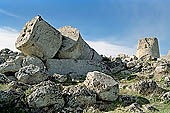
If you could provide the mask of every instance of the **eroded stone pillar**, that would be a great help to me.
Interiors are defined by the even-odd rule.
[[[136,55],[139,59],[140,58],[147,55],[155,58],[159,58],[160,56],[159,48],[158,39],[153,37],[154,38],[145,38],[141,39],[138,41],[138,45]]]

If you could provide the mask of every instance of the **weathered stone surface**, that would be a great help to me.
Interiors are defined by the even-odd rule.
[[[55,73],[57,73],[65,75],[69,74],[69,75],[73,77],[75,74],[75,77],[81,76],[85,76],[88,72],[94,71],[107,72],[108,74],[109,70],[108,72],[106,65],[101,62],[92,60],[81,60],[65,59],[48,59],[46,63],[47,69],[50,76],[51,74],[51,76]]]
[[[102,57],[93,49],[83,40],[78,29],[74,28],[73,28],[70,26],[66,26],[62,27],[58,29],[61,33],[63,36],[63,40],[62,45],[58,53],[57,52],[57,56],[58,58],[67,59],[72,59],[89,60],[97,60],[101,61],[102,59]]]
[[[33,88],[32,89],[32,93],[28,96],[27,100],[28,98],[28,103],[30,107],[37,108],[46,107],[50,106],[55,105],[55,109],[58,109],[63,107],[65,103],[61,93],[61,87],[60,85],[56,85],[56,84],[50,81],[45,81],[38,84]]]
[[[17,56],[24,56],[24,54],[18,52],[14,52],[11,50],[7,48],[0,50],[0,64],[2,64],[6,62],[8,60],[12,60],[16,59]]]
[[[155,68],[155,73],[157,74],[161,74],[170,73],[170,65],[166,64],[162,64],[158,66]]]
[[[23,66],[21,66],[23,58],[25,57],[22,56],[17,56],[14,60],[12,59],[8,61],[7,61],[4,63],[0,65],[0,73],[14,72],[16,72]]]
[[[28,56],[24,58],[22,63],[22,67],[27,66],[31,65],[30,64],[40,67],[40,69],[44,69],[45,67],[44,63],[37,57],[33,56]]]
[[[170,100],[170,92],[165,92],[167,93],[163,94],[162,99],[166,100]]]
[[[0,83],[4,84],[5,83],[9,83],[10,81],[7,77],[6,75],[0,73]]]
[[[54,78],[56,82],[62,83],[67,81],[67,75],[63,75],[55,73],[52,77]]]
[[[124,62],[122,62],[122,61],[118,56],[117,58],[113,58],[110,63],[110,61],[105,62],[110,71],[110,72],[114,74],[122,71],[126,69],[126,66]],[[100,70],[100,72],[101,72],[101,71]]]
[[[67,104],[66,106],[68,107],[68,106],[73,108],[78,107],[83,107],[87,106],[92,105],[96,102],[96,94],[92,91],[91,91],[84,86],[80,85],[74,85],[70,86],[66,86],[63,91],[64,97],[66,98]]]
[[[132,68],[136,66],[137,65],[136,61],[131,61],[126,64],[127,68]]]
[[[5,108],[6,107],[14,106],[18,104],[24,96],[24,94],[17,92],[15,90],[1,91],[0,89],[0,105],[1,109]]]
[[[31,85],[25,84],[21,82],[13,81],[8,84],[9,89],[14,89],[12,90],[19,89],[20,89],[24,91],[27,90],[27,89],[33,87]]]
[[[85,86],[91,90],[94,90],[97,94],[99,98],[99,99],[109,101],[113,101],[117,99],[118,97],[119,90],[119,86],[117,82],[110,76],[100,72],[96,71],[92,72],[90,72],[88,73],[85,81],[84,82]]]
[[[133,105],[128,106],[127,111],[127,112],[138,113],[145,113],[142,109],[140,105],[136,103],[131,104]]]
[[[15,45],[17,49],[18,49],[27,55],[33,55],[38,57],[42,59],[42,60],[46,60],[48,58],[53,58],[59,49],[61,45],[62,41],[62,37],[59,31],[58,31],[41,18],[41,16],[37,16],[32,19],[32,20],[27,22],[24,27],[16,41]]]
[[[119,102],[123,103],[123,105],[127,105],[125,106],[130,105],[131,105],[131,104],[136,102],[137,101],[137,97],[129,95],[120,95],[119,98]]]
[[[132,85],[132,89],[138,93],[144,95],[152,94],[158,92],[160,92],[158,91],[162,89],[157,85],[157,83],[155,81],[151,80],[144,80],[142,81],[141,81]]]
[[[159,50],[158,39],[156,38],[142,38],[144,39],[140,39],[138,42],[138,45],[136,55],[139,59],[140,58],[144,56],[148,55],[155,58],[159,58],[160,56]]]
[[[35,66],[31,64],[28,66],[26,66],[20,69],[16,75],[17,79],[22,82],[25,83],[30,84],[34,84],[39,83],[47,79],[49,77],[45,74],[45,70],[40,69],[38,66]]]

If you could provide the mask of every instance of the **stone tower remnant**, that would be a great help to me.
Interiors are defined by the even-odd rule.
[[[159,48],[158,39],[154,37],[150,37],[152,38],[145,38],[138,40],[138,45],[136,55],[139,59],[140,58],[144,56],[150,56],[154,58],[159,58],[160,56]]]

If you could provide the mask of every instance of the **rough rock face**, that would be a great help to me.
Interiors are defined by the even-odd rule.
[[[165,92],[167,93],[163,94],[162,99],[166,100],[170,100],[170,92]]]
[[[3,107],[14,106],[18,103],[19,103],[19,101],[25,96],[21,93],[19,93],[13,90],[3,91],[0,90],[0,104],[1,110]]]
[[[137,83],[135,83],[132,87],[133,90],[138,92],[139,94],[146,95],[151,94],[157,91],[159,88],[156,82],[152,80],[145,80],[141,81]]]
[[[74,28],[73,28],[70,26],[65,26],[63,27],[62,27],[58,29],[61,33],[63,36],[63,40],[62,45],[57,55],[59,57],[57,58],[67,59],[71,59],[88,60],[97,60],[101,61],[102,59],[102,57],[93,49],[83,40],[78,29]]]
[[[30,64],[40,67],[40,69],[44,69],[45,67],[44,63],[37,57],[33,56],[28,56],[24,58],[22,63],[22,67],[27,66],[31,65]]]
[[[118,84],[112,77],[100,72],[96,71],[92,72],[90,72],[88,73],[85,81],[84,82],[85,86],[91,90],[94,90],[97,94],[99,98],[99,99],[109,101],[113,101],[117,99],[118,97],[119,90],[119,86]]]
[[[106,65],[101,63],[102,62],[91,60],[81,60],[65,59],[48,59],[46,63],[47,68],[49,75],[54,75],[52,74],[57,73],[66,75],[68,74],[74,78],[75,77],[81,76],[85,76],[88,72],[95,71],[99,71],[108,73],[108,71]]]
[[[155,68],[155,73],[158,74],[163,74],[170,73],[170,65],[166,64],[162,64],[158,66]]]
[[[155,58],[159,58],[160,56],[159,50],[158,39],[156,38],[143,38],[142,40],[141,38],[138,42],[138,45],[136,55],[139,59],[140,58],[147,55]]]
[[[14,72],[17,72],[22,66],[22,64],[23,56],[17,56],[14,60],[12,59],[8,61],[7,61],[4,63],[0,65],[0,73]]]
[[[36,16],[30,21],[26,23],[15,44],[17,49],[21,50],[21,51],[27,55],[33,55],[38,57],[42,59],[42,60],[46,60],[48,58],[53,58],[59,49],[61,45],[62,41],[62,37],[59,31],[58,31],[47,23],[47,22],[42,19],[41,16]]]
[[[49,81],[44,81],[46,82],[42,82],[34,87],[32,90],[32,93],[28,96],[27,100],[28,98],[28,103],[30,107],[37,108],[46,107],[50,106],[55,105],[55,108],[58,109],[63,107],[65,103],[61,93],[61,86]]]
[[[69,105],[69,107],[73,107],[74,108],[80,106],[78,107],[82,107],[94,104],[96,101],[96,94],[92,91],[91,91],[84,86],[78,85],[71,85],[73,86],[69,86],[65,87],[63,91],[64,97],[66,97],[67,104],[67,108]]]
[[[17,52],[13,52],[12,50],[6,48],[1,50],[0,51],[0,64],[2,64],[6,62],[8,60],[12,60],[13,58],[13,60],[18,56],[25,56],[21,53]]]
[[[0,83],[4,84],[5,83],[9,83],[10,81],[6,76],[6,75],[0,73]]]
[[[31,64],[28,66],[26,66],[20,69],[16,75],[17,79],[22,82],[25,83],[30,84],[34,84],[39,83],[47,79],[49,77],[45,74],[45,70],[40,69],[39,67]]]

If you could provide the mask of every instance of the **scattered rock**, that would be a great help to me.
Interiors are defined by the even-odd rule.
[[[84,86],[80,85],[75,85],[71,86],[68,86],[64,88],[63,92],[64,94],[65,99],[66,97],[66,104],[67,102],[66,106],[69,107],[70,107],[74,108],[80,106],[78,107],[83,107],[91,105],[95,103],[96,101],[96,94],[92,91],[88,89]]]
[[[158,39],[156,38],[144,38],[142,39],[141,39],[138,41],[138,45],[136,55],[139,59],[140,58],[146,55],[147,55],[151,56],[155,58],[159,58],[160,56],[159,50]]]
[[[170,77],[165,77],[164,80],[164,84],[167,88],[168,87],[170,86]]]
[[[95,109],[95,108],[91,106],[92,107],[88,107],[88,108],[83,110],[83,113],[102,113],[99,109]]]
[[[78,29],[74,28],[73,28],[70,26],[66,26],[62,27],[58,29],[61,33],[63,37],[63,40],[62,45],[58,53],[57,52],[57,56],[58,58],[67,59],[71,59],[88,60],[96,60],[101,61],[102,59],[102,57],[93,49],[83,40]]]
[[[58,51],[61,45],[62,41],[62,37],[59,31],[58,31],[41,18],[41,16],[37,16],[32,19],[32,20],[27,22],[24,27],[19,36],[15,44],[17,49],[18,49],[27,55],[33,55],[38,57],[42,59],[43,60],[45,60],[49,58],[53,58]]]
[[[138,64],[134,61],[131,61],[126,64],[127,68],[132,68],[136,66]]]
[[[112,74],[118,73],[126,69],[126,66],[124,62],[121,62],[123,61],[119,58],[113,58],[110,63],[109,61],[104,63],[106,64],[108,69],[109,69]],[[105,71],[105,73],[106,73],[106,72]]]
[[[162,99],[165,100],[170,100],[170,92],[167,92],[163,94]]]
[[[158,86],[156,82],[152,80],[142,80],[144,81],[139,81],[141,82],[135,83],[133,86],[132,84],[132,88],[133,90],[138,92],[139,94],[146,95],[154,93],[158,88]]]
[[[26,66],[20,69],[18,73],[16,75],[17,79],[22,82],[28,84],[36,84],[41,82],[47,79],[49,77],[47,76],[49,75],[45,74],[45,70],[40,69],[40,67],[32,65],[31,63],[29,66]]]
[[[8,84],[10,90],[11,89],[20,89],[24,91],[27,90],[27,89],[32,87],[32,86],[21,82],[13,81]]]
[[[54,78],[56,82],[62,83],[66,82],[68,78],[67,79],[67,75],[63,75],[55,73],[52,77]]]
[[[155,106],[149,105],[143,105],[143,106],[147,113],[148,112],[158,112],[159,110],[154,107]]]
[[[8,60],[14,59],[13,60],[18,56],[24,56],[24,54],[18,52],[14,52],[11,50],[7,48],[0,50],[0,64],[2,64],[6,62]]]
[[[170,65],[166,64],[164,64],[157,66],[155,69],[155,73],[158,74],[163,74],[170,73]]]
[[[115,101],[118,97],[119,90],[119,86],[117,82],[110,76],[100,72],[96,71],[92,72],[90,72],[88,73],[85,81],[84,82],[84,83],[87,87],[88,88],[91,90],[94,90],[97,94],[99,98],[99,99],[107,101]]]
[[[144,112],[139,104],[135,103],[133,103],[133,104],[129,106],[127,110],[128,112],[139,113],[144,113]]]
[[[65,101],[64,103],[64,98],[62,96],[61,91],[61,87],[60,85],[56,85],[56,84],[50,81],[45,81],[38,84],[32,88],[32,93],[27,97],[29,106],[35,108],[40,108],[44,107],[51,106],[55,105],[55,109],[59,109],[63,107],[64,107]]]
[[[119,98],[119,102],[120,102],[125,106],[131,105],[131,104],[136,102],[137,98],[135,96],[125,95],[120,95]]]
[[[21,93],[19,93],[14,90],[2,91],[0,89],[0,106],[2,109],[6,107],[15,106],[20,102],[22,101],[20,100],[24,98],[24,95]]]
[[[3,84],[11,82],[10,81],[6,75],[2,74],[0,74],[0,83]]]

